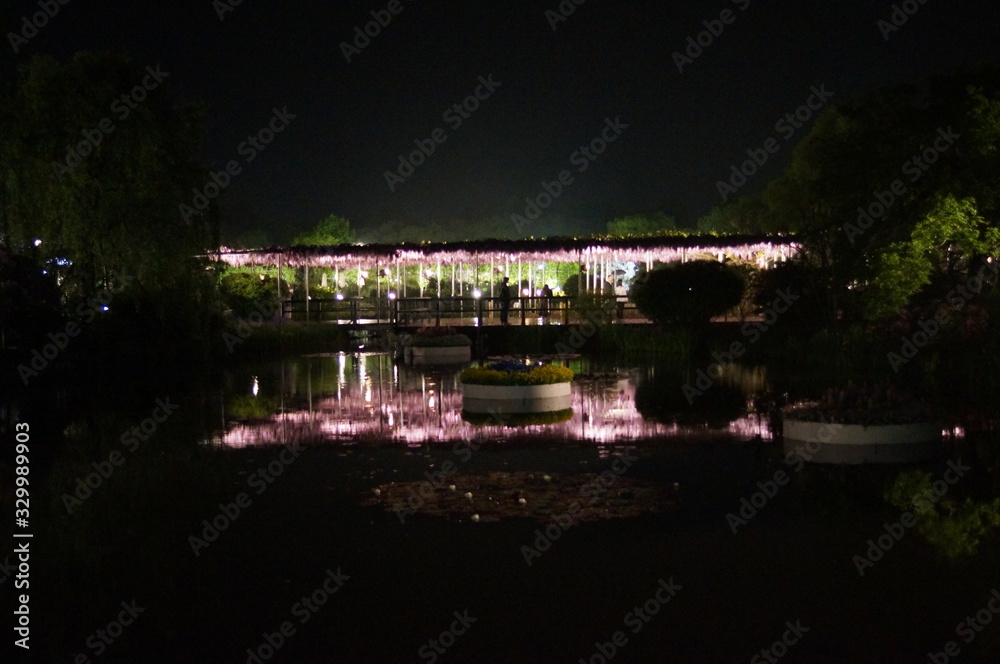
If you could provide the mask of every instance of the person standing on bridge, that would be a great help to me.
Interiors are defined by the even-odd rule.
[[[499,294],[500,310],[500,319],[502,325],[509,325],[508,321],[511,298],[509,283],[509,277],[505,276],[501,285]]]

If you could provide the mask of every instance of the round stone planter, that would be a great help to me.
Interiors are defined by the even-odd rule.
[[[428,347],[410,346],[405,349],[405,360],[415,365],[434,364],[444,364],[467,363],[471,361],[471,346]]]
[[[572,399],[570,382],[545,385],[517,386],[507,386],[463,384],[463,410],[473,413],[534,413],[561,410],[570,408]]]
[[[792,453],[808,462],[829,464],[908,463],[923,461],[940,455],[942,448],[941,425],[933,423],[921,423],[865,426],[827,423],[785,419],[783,424],[784,444],[784,453]]]

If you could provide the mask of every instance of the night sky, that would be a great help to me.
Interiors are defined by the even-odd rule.
[[[715,185],[747,152],[775,136],[782,147],[744,189],[756,193],[787,164],[793,144],[807,133],[812,121],[790,135],[774,125],[824,85],[837,103],[886,85],[911,82],[997,59],[996,32],[1000,13],[994,0],[911,2],[917,11],[887,37],[877,23],[893,14],[891,2],[773,2],[733,0],[661,2],[563,1],[574,13],[555,23],[559,0],[444,2],[431,0],[294,2],[244,0],[234,7],[209,0],[145,2],[90,2],[71,0],[16,55],[5,38],[7,70],[36,53],[48,52],[67,59],[75,50],[124,50],[140,65],[161,65],[177,92],[208,105],[205,162],[217,170],[240,155],[239,144],[268,124],[276,107],[297,116],[235,180],[222,197],[224,238],[259,227],[275,242],[286,242],[330,212],[349,217],[362,240],[377,241],[376,226],[392,219],[415,225],[504,216],[510,225],[496,234],[511,234],[511,213],[525,214],[526,202],[567,169],[573,178],[540,219],[518,230],[521,236],[597,230],[612,216],[662,209],[693,220],[721,201]],[[384,174],[440,128],[434,153],[392,192]],[[679,70],[673,55],[727,10],[728,25],[699,56]],[[348,63],[341,44],[354,42],[356,27],[373,21],[372,10],[392,18]],[[445,113],[477,91],[481,78],[500,82],[467,118]],[[592,161],[574,152],[603,134],[608,120],[620,122],[613,142]],[[16,1],[5,15],[5,32],[21,30],[21,17],[38,11],[38,3]]]

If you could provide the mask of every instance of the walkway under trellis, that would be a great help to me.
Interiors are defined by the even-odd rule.
[[[484,325],[494,311],[499,282],[509,276],[515,301],[511,322],[526,322],[529,315],[533,322],[569,322],[570,298],[558,297],[543,305],[539,299],[543,286],[547,283],[559,297],[562,284],[553,284],[547,275],[560,272],[550,266],[575,265],[577,293],[592,296],[618,295],[640,269],[652,269],[654,263],[703,259],[739,259],[766,268],[787,260],[801,249],[792,237],[779,236],[690,236],[628,239],[594,239],[492,240],[450,243],[346,245],[235,250],[221,249],[214,257],[230,265],[277,268],[279,295],[281,291],[281,267],[302,268],[305,292],[283,302],[284,314],[359,324],[384,321],[406,323],[413,313],[440,324],[442,319],[472,319]],[[309,295],[310,270],[322,270],[322,284],[336,293],[317,297]],[[547,320],[541,316],[543,307],[551,307]],[[513,319],[521,308],[519,320]]]

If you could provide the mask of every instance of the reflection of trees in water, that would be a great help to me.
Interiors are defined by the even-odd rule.
[[[976,554],[981,540],[1000,525],[1000,498],[987,502],[979,502],[967,496],[963,501],[953,495],[955,487],[949,487],[949,493],[939,496],[933,489],[935,482],[930,472],[911,470],[900,474],[886,492],[886,499],[896,507],[915,514],[917,531],[942,554],[952,560]]]
[[[713,381],[711,386],[689,400],[682,388],[687,384],[694,384],[695,376],[675,370],[653,370],[641,379],[636,394],[636,408],[643,417],[662,423],[673,423],[696,426],[723,427],[745,416],[747,398],[742,389],[722,380]]]
[[[227,446],[330,441],[365,442],[392,441],[414,444],[488,438],[503,439],[511,432],[503,426],[462,421],[463,399],[455,371],[422,370],[391,363],[385,356],[336,356],[301,358],[284,369],[285,381],[261,371],[260,396],[252,397],[249,393],[237,403],[230,402],[229,419],[235,419],[241,405],[248,420],[229,424],[220,439]],[[704,431],[705,417],[660,419],[638,407],[635,380],[616,374],[601,378],[596,375],[573,382],[572,415],[565,421],[531,422],[517,433],[522,436],[588,441],[599,443],[679,436]],[[749,437],[759,434],[769,439],[767,428],[756,416],[745,416],[743,396],[726,388],[718,393],[731,401],[725,409],[716,408],[710,423],[719,429],[710,435]],[[264,398],[276,398],[284,406],[263,415],[258,405],[241,403]],[[284,384],[284,398],[273,392]],[[699,425],[689,432],[682,426],[691,423]],[[679,382],[668,385],[680,395]],[[653,388],[654,393],[667,393],[666,387]]]

